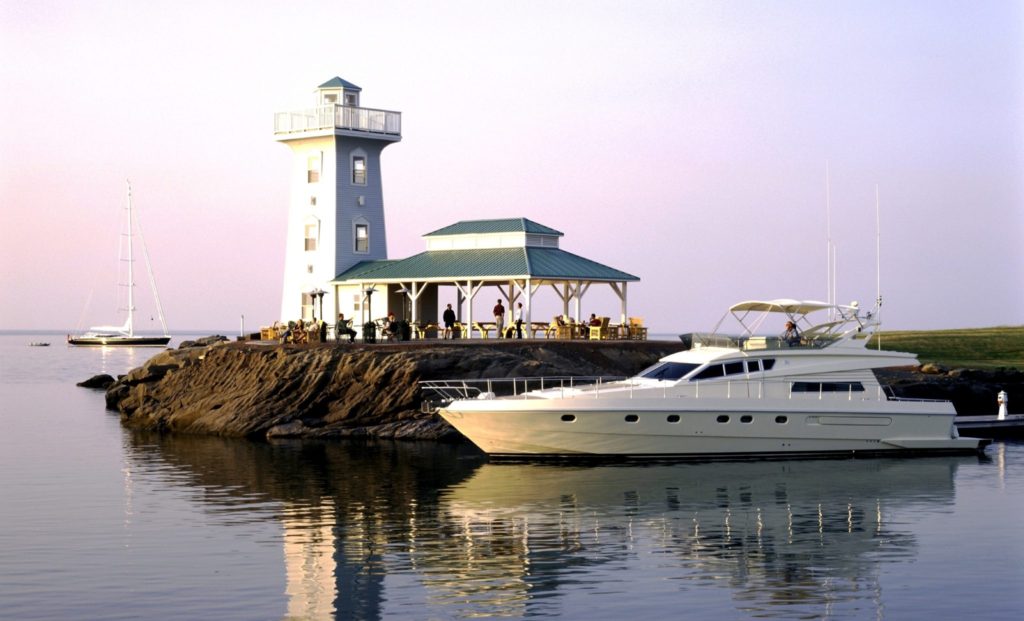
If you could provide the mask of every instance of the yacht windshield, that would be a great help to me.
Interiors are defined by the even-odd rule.
[[[650,367],[642,372],[637,376],[652,379],[668,381],[677,380],[698,367],[699,365],[690,363],[660,362]]]

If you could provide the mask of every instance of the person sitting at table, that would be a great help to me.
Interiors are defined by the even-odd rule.
[[[599,327],[601,324],[601,319],[596,316],[593,312],[590,317],[587,325],[590,327]]]
[[[386,335],[389,340],[399,340],[400,327],[393,312],[389,312],[385,321],[384,329]]]
[[[347,335],[349,338],[349,343],[354,343],[357,332],[351,328],[351,320],[346,320],[343,313],[339,313],[336,328],[336,337],[339,341],[343,335]]]

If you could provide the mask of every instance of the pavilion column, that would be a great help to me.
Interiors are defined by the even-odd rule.
[[[528,278],[526,281],[525,294],[525,310],[523,320],[524,325],[527,326],[527,333],[528,333],[532,315],[531,312],[532,289],[531,282]]]
[[[628,283],[624,281],[620,284],[622,286],[620,299],[621,303],[621,307],[620,324],[625,324],[627,320],[627,314],[628,316],[627,307],[627,287]]]
[[[574,314],[576,322],[579,322],[581,317],[581,309],[582,287],[582,281],[576,281],[575,286],[575,305]]]

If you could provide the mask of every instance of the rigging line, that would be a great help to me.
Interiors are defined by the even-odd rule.
[[[153,294],[164,335],[169,334],[157,288],[154,272],[153,272],[145,239],[140,220],[137,214],[133,214],[135,225],[138,230],[151,289]]]
[[[84,324],[85,317],[91,304],[92,299],[94,292],[94,288],[89,290],[90,291],[84,306],[77,323],[75,327],[75,331],[78,332],[82,331]]]

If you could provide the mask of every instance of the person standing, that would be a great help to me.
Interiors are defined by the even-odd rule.
[[[504,338],[504,318],[506,310],[501,301],[500,298],[493,309],[493,314],[496,325],[496,334],[497,338]]]
[[[516,332],[516,339],[523,339],[522,326],[522,316],[523,312],[522,307],[522,303],[517,303],[517,305],[514,316]]]
[[[456,320],[456,316],[451,304],[449,302],[446,309],[443,313],[442,317],[444,325],[443,339],[448,339],[453,338],[453,330]]]

